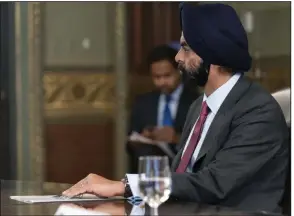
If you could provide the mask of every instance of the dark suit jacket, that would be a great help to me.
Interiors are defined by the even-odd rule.
[[[189,111],[180,142],[181,149],[175,158],[172,165],[172,179],[173,183],[172,192],[172,197],[177,199],[194,201],[209,204],[214,204],[233,207],[243,210],[255,210],[280,211],[278,204],[282,196],[285,183],[289,155],[287,126],[280,107],[272,96],[258,85],[249,81],[245,78],[241,77],[229,94],[221,106],[210,127],[193,168],[193,173],[187,173],[179,174],[175,172],[180,160],[183,149],[192,128],[199,114],[202,101],[201,97],[193,103]]]
[[[130,126],[130,132],[135,131],[141,133],[145,127],[150,126],[156,126],[157,124],[158,108],[160,93],[159,91],[153,91],[148,93],[141,95],[136,99],[132,112]],[[183,129],[188,111],[191,105],[199,95],[194,93],[188,89],[184,87],[181,95],[179,101],[176,117],[174,123],[174,128],[177,133],[181,133]]]

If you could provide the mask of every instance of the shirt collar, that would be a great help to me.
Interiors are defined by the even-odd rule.
[[[237,82],[239,79],[241,75],[241,73],[236,73],[224,84],[216,90],[208,97],[204,94],[203,101],[206,101],[207,104],[213,114],[216,114],[223,102],[231,90]]]
[[[171,96],[172,100],[177,100],[175,101],[179,100],[181,94],[183,90],[183,84],[182,83],[172,92]]]
[[[183,84],[181,83],[171,94],[171,101],[178,101],[180,97],[183,90]],[[165,96],[163,95],[165,94],[161,94],[161,97]]]

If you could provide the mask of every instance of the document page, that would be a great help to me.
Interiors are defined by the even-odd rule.
[[[149,144],[156,145],[163,150],[166,154],[172,158],[176,155],[171,151],[166,143],[152,140],[143,136],[137,132],[132,132],[132,133],[129,137],[129,141],[145,143],[145,144]]]
[[[117,197],[105,198],[99,197],[92,195],[84,195],[80,197],[74,197],[70,198],[57,195],[38,195],[34,196],[10,196],[10,199],[26,203],[42,203],[61,202],[80,202],[91,201],[95,201],[118,200],[122,200],[126,198],[122,197]]]
[[[152,144],[156,145],[157,144],[156,141],[154,141],[150,139],[143,136],[137,132],[132,132],[132,133],[129,138],[129,141],[139,142],[148,144]]]

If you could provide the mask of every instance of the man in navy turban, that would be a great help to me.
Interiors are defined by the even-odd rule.
[[[245,72],[249,70],[251,66],[251,58],[248,49],[247,35],[236,13],[232,7],[222,4],[209,4],[196,7],[188,3],[180,4],[182,35],[181,39],[182,51],[185,51],[186,55],[184,56],[189,60],[184,63],[182,60],[184,52],[179,52],[177,57],[181,70],[188,72],[191,76],[196,78],[196,80],[200,86],[204,86],[206,84],[210,67],[215,68],[216,65],[222,69],[241,72]],[[193,53],[198,58],[193,58],[192,54]],[[186,52],[191,50],[192,52]]]
[[[196,100],[191,106],[189,110],[179,144],[180,150],[174,159],[171,168],[171,176],[172,182],[171,199],[231,207],[245,211],[260,211],[278,212],[281,210],[279,205],[284,189],[289,158],[289,135],[285,119],[279,105],[271,95],[260,86],[246,79],[243,74],[251,68],[251,58],[248,52],[248,44],[245,31],[234,9],[227,5],[221,4],[203,4],[194,6],[188,2],[180,5],[182,30],[181,47],[176,57],[182,71],[197,79],[197,84],[204,87],[204,95]],[[127,174],[123,182],[108,180],[93,173],[63,193],[72,196],[80,193],[91,192],[103,196],[124,195],[139,195],[137,185],[139,176]]]

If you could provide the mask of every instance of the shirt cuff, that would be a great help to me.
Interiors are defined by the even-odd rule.
[[[134,196],[139,196],[140,198],[140,192],[138,184],[139,179],[139,175],[137,174],[126,174],[127,178],[128,178],[128,182],[133,195]]]

